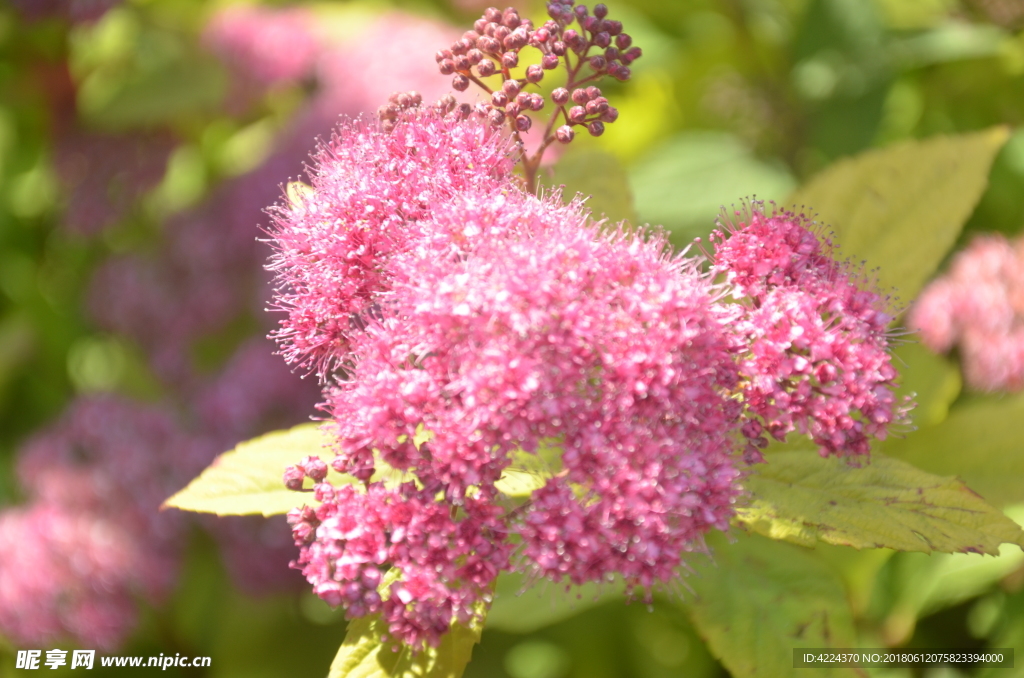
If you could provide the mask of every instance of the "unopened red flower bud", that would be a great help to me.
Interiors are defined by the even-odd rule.
[[[555,136],[558,141],[563,144],[568,144],[574,139],[574,131],[569,125],[563,125],[556,129]]]
[[[628,64],[634,61],[642,56],[642,49],[638,47],[631,47],[622,55],[622,59],[623,63]],[[626,61],[627,57],[629,61]]]
[[[608,105],[607,100],[600,99],[590,101],[586,104],[585,109],[588,115],[599,115],[608,109]]]
[[[599,32],[594,37],[593,41],[596,46],[603,49],[608,47],[611,43],[611,36],[606,32]]]
[[[532,125],[532,119],[525,115],[520,115],[515,118],[515,123],[517,130],[521,132],[525,132],[529,130]]]
[[[538,64],[533,64],[528,67],[526,73],[526,78],[529,83],[538,83],[543,79],[544,75],[542,66]]]
[[[552,99],[556,105],[561,106],[565,104],[570,100],[568,89],[561,87],[554,89],[551,95]]]
[[[501,43],[496,38],[485,36],[483,36],[477,40],[477,48],[487,54],[496,55],[500,53],[501,49]]]
[[[604,124],[599,121],[593,121],[586,126],[590,134],[595,137],[601,136],[604,132]]]
[[[594,55],[596,56],[591,57],[589,61],[590,67],[597,71],[603,71],[607,65],[607,61],[604,57],[599,55]]]
[[[455,57],[454,62],[456,70],[464,72],[464,71],[468,71],[471,66],[472,65],[468,56],[463,55],[459,55]]]
[[[602,121],[608,123],[612,123],[616,121],[619,115],[618,109],[609,106],[607,110],[602,113],[601,118]]]
[[[566,55],[567,47],[564,41],[554,41],[551,46],[551,51],[553,55],[560,57]]]
[[[569,121],[575,124],[582,124],[586,118],[586,111],[584,107],[580,106],[574,106],[569,111],[568,115]]]
[[[455,55],[465,54],[468,51],[469,47],[465,46],[460,39],[460,41],[453,42],[450,48],[454,56]]]
[[[604,55],[606,59],[610,62],[616,61],[620,57],[620,52],[615,46],[609,46],[605,51]]]
[[[450,75],[456,71],[456,65],[452,59],[445,59],[439,63],[439,70],[442,75]]]
[[[484,34],[487,24],[489,23],[486,18],[482,17],[474,22],[474,30],[479,34]]]
[[[488,114],[488,120],[491,125],[495,127],[499,127],[504,123],[506,116],[502,110],[498,109],[492,109]]]
[[[322,482],[326,477],[328,469],[327,464],[318,457],[314,456],[306,456],[300,464],[306,475],[316,482]]]
[[[574,29],[568,29],[563,32],[563,40],[568,46],[573,47],[577,39],[581,37],[578,32]]]
[[[513,118],[519,115],[521,108],[519,104],[514,101],[508,104],[505,108],[506,115]]]
[[[293,466],[288,466],[284,472],[283,481],[285,485],[288,489],[297,491],[302,489],[304,480],[306,476],[305,470],[298,465]]]
[[[499,90],[492,93],[491,98],[493,105],[500,108],[504,108],[508,103],[509,99],[506,93],[501,90]]]
[[[541,65],[542,69],[547,70],[552,70],[557,68],[559,64],[559,57],[555,55],[551,54],[547,54],[542,57]]]
[[[469,61],[472,65],[476,65],[483,61],[485,57],[482,51],[478,49],[474,48],[467,53],[467,57]]]
[[[571,97],[573,102],[577,104],[582,105],[586,104],[590,99],[587,92],[585,88],[580,88],[574,90]]]
[[[615,78],[621,81],[625,81],[629,79],[631,75],[631,70],[626,66],[621,66],[616,69],[614,76]]]
[[[502,63],[503,67],[509,69],[513,68],[517,66],[519,61],[518,53],[511,51],[507,51],[502,56]]]
[[[503,25],[500,25],[495,28],[493,37],[500,42],[502,42],[510,35],[512,31],[507,27]]]
[[[518,94],[516,98],[516,103],[522,108],[528,108],[532,97],[531,93],[523,91]]]
[[[606,5],[602,3],[599,3],[594,6],[593,11],[594,15],[599,19],[604,19],[608,14],[608,9]]]
[[[545,102],[544,98],[540,95],[536,93],[532,94],[529,106],[531,111],[539,111],[543,109]]]
[[[478,74],[482,77],[488,77],[494,74],[497,70],[494,62],[488,59],[486,59],[477,65]]]
[[[511,79],[504,82],[502,86],[503,91],[511,98],[516,96],[522,90],[522,85],[517,80]]]
[[[521,19],[516,9],[510,7],[504,11],[502,19],[502,24],[512,29],[516,28],[521,24]]]
[[[607,20],[603,22],[605,27],[604,30],[612,36],[617,36],[622,33],[623,26],[622,22],[614,20]]]
[[[598,29],[599,20],[592,16],[588,16],[580,19],[580,24],[585,30],[589,32],[594,33],[598,32],[599,28]]]
[[[550,31],[545,28],[540,28],[533,33],[530,39],[530,43],[535,46],[538,46],[547,42],[550,38]]]
[[[462,74],[457,74],[453,77],[452,86],[456,91],[464,91],[468,89],[470,82],[469,78]]]
[[[581,19],[588,16],[588,8],[584,5],[577,5],[573,10],[577,18]]]
[[[453,55],[450,50],[440,50],[435,53],[435,59],[437,63],[441,63],[443,60],[452,58]]]
[[[501,22],[502,18],[502,11],[495,7],[490,7],[485,10],[485,12],[483,16],[488,22],[497,23]]]

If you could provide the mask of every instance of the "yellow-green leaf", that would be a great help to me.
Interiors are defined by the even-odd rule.
[[[1009,136],[1007,128],[997,127],[982,132],[902,142],[835,163],[797,191],[790,199],[793,204],[804,205],[834,230],[843,256],[866,260],[868,267],[878,267],[879,282],[883,290],[894,288],[903,300],[909,302],[933,273],[953,244],[986,187],[992,161]]]
[[[882,444],[881,449],[885,453],[936,474],[957,474],[987,500],[997,505],[1002,505],[1024,501],[1024,427],[1011,424],[1024,418],[1024,397],[985,396],[965,405],[953,408],[946,419],[935,426],[925,427],[902,439],[889,439]]]
[[[711,651],[736,678],[806,676],[806,670],[793,669],[793,648],[840,648],[857,646],[852,617],[842,582],[830,567],[805,550],[798,547],[753,536],[740,536],[733,544],[714,534],[707,540],[714,548],[711,560],[691,559],[690,564],[696,572],[685,581],[694,593],[694,598],[683,601],[698,632],[705,639]],[[851,677],[861,675],[855,669],[835,668],[813,672],[815,676]]]
[[[306,456],[318,456],[329,459],[334,456],[328,447],[330,439],[322,433],[318,424],[308,423],[287,430],[274,432],[239,444],[232,450],[221,455],[185,488],[166,501],[165,506],[191,511],[214,513],[218,515],[243,515],[260,514],[268,516],[286,513],[292,508],[313,502],[313,494],[288,490],[283,484],[283,475],[286,468],[299,462]],[[343,484],[354,482],[354,478],[342,476],[331,471],[330,481]]]
[[[381,639],[386,629],[386,623],[376,614],[353,620],[350,624],[345,638],[330,668],[328,678],[460,678],[469,662],[474,646],[479,642],[483,627],[483,619],[476,619],[468,626],[454,622],[438,648],[429,648],[414,654],[408,647],[402,646],[395,652],[391,643],[383,643]]]
[[[561,457],[562,449],[555,439],[539,443],[536,454],[520,450],[514,453],[510,465],[505,468],[500,479],[495,483],[495,487],[506,496],[520,498],[529,496],[535,490],[544,486],[548,480],[561,470]]]
[[[783,451],[768,455],[766,463],[759,465],[744,482],[751,495],[749,505],[737,510],[737,522],[745,528],[772,538],[811,546],[817,541],[860,548],[890,548],[903,551],[984,553],[996,556],[1002,543],[1024,544],[1024,533],[1018,525],[987,503],[958,479],[932,475],[899,460],[875,453],[862,467],[855,467],[840,459],[822,458],[812,451]]]
[[[596,218],[607,217],[612,223],[624,220],[635,223],[636,219],[633,203],[633,196],[625,170],[615,156],[603,151],[592,149],[576,149],[566,153],[555,167],[553,180],[548,183],[555,186],[564,185],[564,196],[567,200],[579,193],[587,199],[587,206]]]

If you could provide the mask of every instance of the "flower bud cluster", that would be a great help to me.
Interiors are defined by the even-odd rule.
[[[861,455],[869,453],[870,438],[884,439],[890,426],[904,421],[909,405],[895,402],[896,374],[888,348],[888,325],[894,317],[891,301],[874,290],[857,266],[834,259],[830,240],[804,217],[778,208],[767,214],[762,203],[752,202],[745,213],[735,212],[736,223],[725,220],[711,237],[717,248],[712,259],[712,271],[724,277],[744,312],[733,326],[746,348],[741,360],[744,401],[751,419],[742,429],[749,442],[746,455],[756,461],[767,442],[764,432],[781,441],[793,430],[807,434],[818,444],[822,454]]]
[[[574,0],[548,3],[549,20],[536,28],[529,19],[522,19],[516,9],[488,8],[470,31],[448,48],[438,51],[435,55],[441,74],[453,76],[452,87],[463,92],[474,82],[490,94],[490,100],[482,105],[484,115],[495,128],[507,124],[516,133],[528,132],[534,123],[528,113],[542,111],[546,103],[543,95],[526,90],[544,81],[547,72],[564,66],[568,76],[566,86],[555,89],[551,95],[556,111],[545,135],[550,135],[559,116],[563,121],[550,138],[566,144],[572,140],[575,126],[584,126],[594,137],[602,134],[606,123],[614,122],[619,114],[595,87],[581,86],[606,75],[623,82],[631,77],[629,65],[642,55],[642,49],[632,46],[632,37],[623,31],[622,22],[608,19],[608,8],[603,4],[594,5],[592,14],[586,5],[574,5]],[[527,46],[539,51],[541,60],[513,74],[520,64],[520,53]],[[501,85],[493,89],[484,82],[492,76],[501,76]],[[567,111],[570,95],[574,106]]]
[[[925,346],[938,353],[946,352],[957,346],[966,382],[972,388],[985,391],[1002,390],[1016,391],[1024,387],[1024,238],[1012,242],[1000,235],[987,235],[977,238],[952,260],[948,273],[927,286],[911,310],[907,324],[918,331]]]

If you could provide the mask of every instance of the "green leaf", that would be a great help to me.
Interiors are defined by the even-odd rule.
[[[553,179],[549,183],[555,186],[564,185],[564,197],[568,199],[579,193],[587,198],[587,206],[597,218],[606,217],[613,222],[626,221],[637,223],[633,205],[633,197],[625,171],[618,159],[609,153],[594,149],[568,151],[555,166]]]
[[[841,580],[828,566],[800,547],[750,536],[742,536],[730,545],[722,536],[710,535],[708,541],[714,548],[711,562],[689,562],[695,573],[686,580],[696,598],[685,602],[694,625],[713,653],[735,678],[799,676],[808,674],[793,668],[793,648],[840,648],[857,646],[852,617]],[[856,676],[855,669],[823,669],[813,675]]]
[[[579,586],[567,586],[550,583],[543,583],[524,591],[524,575],[517,573],[502,573],[497,580],[495,599],[487,618],[487,628],[511,633],[528,634],[565,620],[591,608],[613,599],[624,600],[624,588],[621,581],[610,583],[589,583]]]
[[[1007,128],[998,127],[975,133],[902,142],[883,149],[869,151],[832,165],[791,196],[790,203],[807,206],[834,230],[842,255],[866,261],[869,267],[877,267],[881,290],[895,288],[904,301],[912,299],[952,247],[985,188],[993,159],[1008,137]]]
[[[1024,418],[1024,397],[985,396],[951,410],[949,416],[938,425],[923,428],[902,439],[887,439],[880,448],[885,453],[935,474],[956,474],[989,501],[998,505],[1024,501],[1024,484],[1020,481],[1024,473],[1024,428],[1011,424]]]
[[[483,628],[483,619],[477,619],[468,626],[454,621],[438,648],[429,648],[413,654],[405,645],[394,651],[390,643],[384,643],[381,639],[387,628],[379,613],[351,621],[345,638],[330,668],[328,678],[459,678],[463,673],[470,659],[474,647],[480,640]]]
[[[885,614],[882,630],[885,641],[890,644],[903,644],[913,635],[917,620],[937,611],[963,602],[989,591],[993,585],[1020,568],[1024,560],[1024,552],[1015,546],[1004,544],[997,559],[977,554],[938,554],[902,553],[895,558],[885,580],[883,598],[891,602],[891,607]],[[1008,510],[1007,514],[1018,522],[1024,521],[1024,505],[1018,505]]]
[[[535,454],[521,450],[514,453],[510,465],[504,469],[501,478],[494,484],[498,490],[509,497],[527,497],[535,490],[544,486],[550,478],[561,471],[561,457],[562,449],[556,440],[541,441]]]
[[[914,424],[919,427],[938,424],[948,416],[949,408],[961,392],[962,380],[958,366],[945,357],[936,355],[919,343],[915,342],[908,342],[893,349],[893,364],[900,369],[899,388],[896,394],[897,399],[901,400],[906,396],[910,396],[916,404],[913,413]],[[916,439],[916,434],[910,439]]]
[[[630,175],[640,221],[662,225],[672,233],[676,245],[687,245],[694,237],[707,235],[715,227],[715,220],[724,205],[732,204],[750,194],[755,194],[761,199],[781,199],[793,189],[795,182],[785,169],[762,162],[733,135],[715,132],[687,132],[659,144],[656,150],[639,161]]]
[[[903,551],[984,553],[996,556],[1002,543],[1024,544],[1024,533],[1018,525],[991,506],[958,479],[932,475],[901,461],[876,454],[863,466],[855,468],[842,459],[822,457],[811,451],[786,451],[773,453],[744,481],[751,494],[750,505],[737,509],[737,522],[745,528],[769,537],[809,546],[820,540],[831,544],[865,548],[890,548]]]
[[[308,423],[283,431],[278,431],[241,443],[232,450],[221,455],[185,488],[166,501],[164,506],[190,511],[214,513],[218,515],[243,515],[260,514],[268,516],[286,513],[295,507],[314,503],[313,494],[288,490],[283,483],[283,475],[286,467],[298,463],[306,456],[334,456],[329,448],[330,438],[321,431],[319,423]],[[328,479],[335,485],[356,483],[354,478],[329,471]]]

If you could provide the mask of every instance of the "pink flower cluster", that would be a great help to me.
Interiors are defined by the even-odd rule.
[[[349,340],[376,312],[376,297],[390,286],[389,261],[416,241],[437,237],[420,227],[432,208],[462,192],[501,193],[513,165],[506,140],[481,127],[433,117],[422,117],[420,124],[399,126],[389,134],[351,126],[318,150],[310,177],[313,190],[295,192],[290,202],[277,208],[272,233],[276,250],[269,269],[287,273],[288,286],[277,295],[276,305],[290,316],[276,335],[289,361],[314,369],[322,376],[347,361]]]
[[[317,368],[322,378],[336,454],[330,465],[362,485],[335,487],[326,480],[327,463],[312,457],[285,472],[286,485],[299,491],[308,477],[319,505],[295,510],[288,516],[300,554],[296,564],[326,602],[345,606],[349,618],[381,612],[393,639],[415,646],[437,643],[451,621],[473,615],[500,571],[512,568],[572,585],[621,576],[629,588],[646,590],[676,577],[684,552],[702,549],[706,531],[727,528],[739,493],[741,431],[749,438],[748,461],[765,443],[762,428],[780,438],[793,429],[808,433],[828,454],[859,454],[903,414],[892,398],[894,374],[886,348],[887,305],[799,218],[787,213],[764,214],[755,203],[747,220],[720,234],[710,273],[701,272],[700,260],[670,255],[661,236],[595,224],[579,202],[530,195],[513,179],[508,145],[477,117],[446,116],[403,99],[385,131],[348,123],[316,155],[311,187],[295,190],[275,208],[272,232],[279,308],[287,313],[276,336],[290,362]],[[513,455],[553,445],[561,450],[560,466],[525,502],[514,501],[498,490]],[[405,476],[403,485],[379,478],[382,471]],[[723,301],[729,291],[740,303]]]
[[[199,440],[181,434],[167,413],[111,398],[79,399],[55,426],[31,439],[19,454],[18,475],[31,500],[26,506],[0,513],[0,632],[20,643],[32,644],[70,637],[80,643],[109,650],[119,645],[134,626],[137,599],[155,603],[167,595],[175,577],[181,516],[157,511],[160,504],[206,462],[210,453]]]
[[[938,354],[958,348],[966,381],[972,388],[985,391],[1004,390],[1015,391],[1024,387],[1024,238],[1011,242],[1001,235],[987,235],[976,239],[953,259],[947,274],[932,282],[923,292],[909,314],[908,325],[919,332],[924,344]]]
[[[760,456],[757,449],[766,445],[765,431],[780,441],[793,430],[808,434],[819,446],[822,454],[863,455],[869,452],[871,438],[884,439],[890,426],[901,422],[909,406],[895,402],[896,373],[888,349],[888,325],[894,317],[889,300],[871,289],[860,270],[833,257],[831,243],[812,222],[783,209],[765,213],[761,204],[752,203],[746,213],[735,212],[736,224],[727,223],[711,236],[716,245],[711,271],[724,277],[743,312],[733,326],[744,347],[740,357],[743,399],[750,420],[742,430],[751,443],[747,454],[756,459]]]

